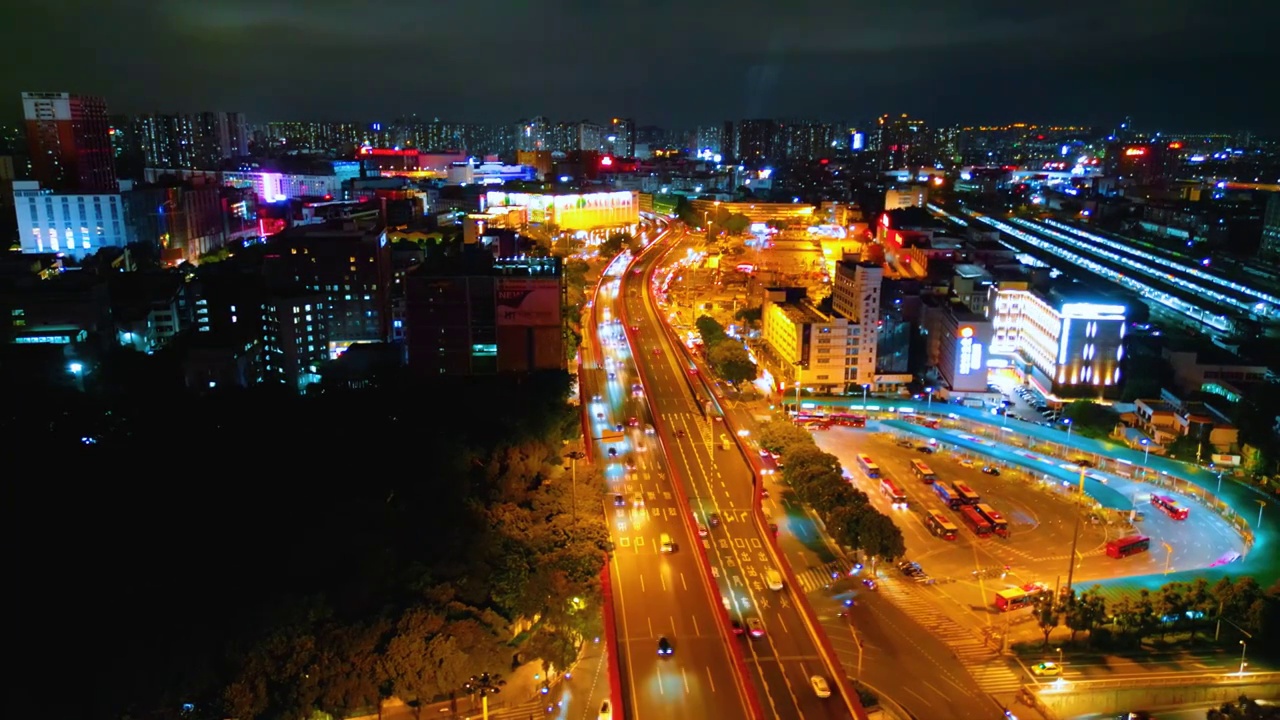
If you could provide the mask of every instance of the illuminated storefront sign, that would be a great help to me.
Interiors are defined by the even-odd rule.
[[[1146,154],[1146,148],[1140,147],[1132,147],[1126,149],[1124,154],[1127,156],[1141,156]]]
[[[1090,320],[1125,319],[1128,309],[1123,305],[1106,305],[1091,303],[1069,303],[1062,305],[1060,313],[1063,318],[1086,319]]]
[[[974,339],[974,328],[966,326],[959,329],[960,341],[959,364],[959,375],[970,375],[974,370],[982,368],[982,359],[983,353],[982,344]]]

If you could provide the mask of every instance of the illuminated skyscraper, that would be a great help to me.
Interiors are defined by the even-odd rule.
[[[923,121],[911,119],[905,114],[898,118],[892,118],[886,114],[878,120],[878,147],[880,168],[887,170],[892,169],[913,168],[932,163],[930,158],[927,126]]]
[[[615,118],[611,119],[610,123],[606,130],[606,151],[610,154],[621,157],[635,157],[636,147],[636,128],[634,120],[630,118]]]
[[[119,190],[114,168],[110,129],[105,100],[98,97],[74,95],[66,93],[23,92],[22,96],[32,173],[43,188],[59,191],[74,191],[90,193],[113,193]]]

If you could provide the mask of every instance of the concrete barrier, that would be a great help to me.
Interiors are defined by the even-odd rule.
[[[1058,717],[1072,717],[1087,713],[1121,713],[1136,709],[1217,704],[1234,701],[1242,695],[1259,700],[1280,700],[1280,673],[1193,675],[1169,673],[1161,675],[1146,675],[1095,681],[1073,681],[1059,691],[1052,683],[1035,692],[1037,700]]]

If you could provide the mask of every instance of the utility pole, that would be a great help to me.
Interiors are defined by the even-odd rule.
[[[1067,593],[1071,593],[1074,570],[1076,562],[1077,545],[1080,526],[1080,515],[1077,511],[1073,530],[1073,534],[1069,559],[1069,565],[1065,589]],[[1058,599],[1054,597],[1054,602],[1057,603]]]

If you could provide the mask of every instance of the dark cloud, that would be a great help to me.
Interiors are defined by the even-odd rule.
[[[1280,129],[1274,28],[1280,26],[1280,3],[1239,1],[1208,5],[1198,0],[1100,0],[1047,4],[994,0],[885,2],[611,0],[118,0],[44,0],[0,9],[0,41],[18,58],[0,83],[0,106],[16,109],[22,89],[63,90],[102,94],[117,111],[239,109],[256,119],[386,119],[403,114],[499,122],[542,113],[557,119],[629,115],[644,123],[687,125],[751,116],[860,120],[888,112],[908,112],[935,122],[998,122],[1018,119],[1108,123],[1131,114],[1142,124],[1174,128]]]

